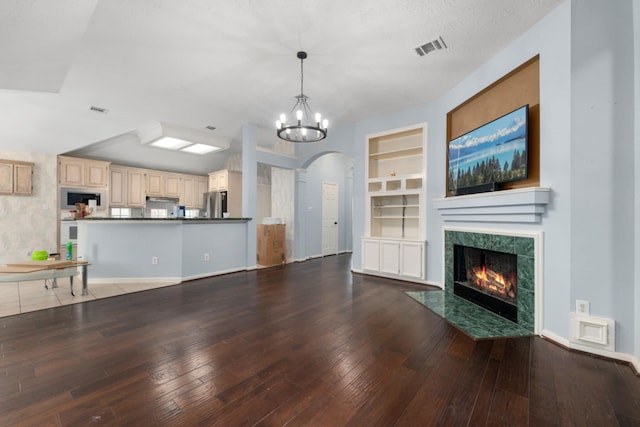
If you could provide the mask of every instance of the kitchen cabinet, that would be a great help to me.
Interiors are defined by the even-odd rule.
[[[183,190],[180,199],[180,204],[185,206],[186,208],[190,208],[194,207],[194,198],[195,180],[195,176],[185,175],[182,178],[182,186]]]
[[[209,191],[229,191],[230,180],[232,181],[236,180],[238,176],[242,176],[239,172],[235,172],[226,170],[222,170],[218,171],[209,173]],[[230,184],[234,186],[234,183]]]
[[[182,183],[182,191],[180,199],[180,204],[190,209],[202,209],[204,199],[203,195],[207,192],[208,184],[208,177],[196,175],[183,174],[181,177]]]
[[[204,209],[204,193],[208,192],[208,178],[203,176],[196,176],[195,179],[194,202],[194,208],[200,209]]]
[[[164,173],[164,197],[173,197],[180,198],[182,191],[182,178],[180,174],[168,173]]]
[[[77,187],[83,187],[104,188],[108,187],[109,181],[109,167],[110,163],[102,161],[77,158],[62,156],[58,156],[58,178],[60,186]]]
[[[144,182],[145,172],[141,169],[118,166],[111,166],[110,171],[110,181],[109,190],[110,198],[109,207],[145,207],[145,189]]]
[[[109,207],[125,207],[127,200],[127,168],[114,167],[112,166],[109,171],[110,175],[109,188]]]
[[[33,163],[8,160],[0,160],[0,194],[29,195],[32,193],[32,183]]]
[[[164,173],[160,171],[147,170],[146,175],[146,195],[151,196],[157,196],[161,197],[164,196]]]
[[[209,173],[209,191],[227,191],[227,212],[232,216],[242,216],[242,174],[239,172],[224,170]]]
[[[146,203],[145,186],[145,173],[143,169],[127,169],[127,196],[126,198],[128,207],[144,207]]]

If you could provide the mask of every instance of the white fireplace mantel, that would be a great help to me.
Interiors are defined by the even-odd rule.
[[[550,201],[551,188],[534,187],[530,188],[516,189],[443,198],[433,199],[434,204],[446,222],[480,222],[503,223],[540,223]]]

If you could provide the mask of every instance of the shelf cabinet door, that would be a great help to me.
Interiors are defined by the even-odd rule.
[[[395,275],[399,274],[400,270],[400,246],[398,242],[394,241],[380,241],[380,270],[381,272]]]
[[[423,249],[424,245],[419,242],[400,242],[400,274],[403,276],[418,278],[423,278],[423,270],[424,258]]]
[[[363,240],[362,244],[363,260],[363,269],[373,271],[380,271],[380,242],[377,240]]]

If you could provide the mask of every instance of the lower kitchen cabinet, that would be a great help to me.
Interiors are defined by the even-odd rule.
[[[402,240],[383,239],[375,238],[362,238],[362,267],[365,272],[391,277],[424,280],[425,276],[425,248],[426,244],[424,241]]]

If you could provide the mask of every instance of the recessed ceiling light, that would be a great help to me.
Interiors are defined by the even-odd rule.
[[[178,150],[182,148],[192,144],[191,142],[184,140],[176,138],[164,136],[150,143],[151,145],[162,148],[169,149]]]
[[[181,151],[183,151],[196,154],[206,154],[220,149],[220,147],[216,147],[208,145],[202,144],[195,144],[191,145],[181,149]]]

